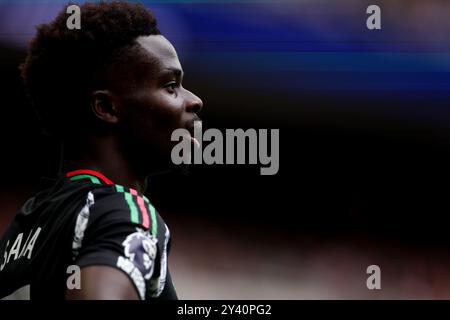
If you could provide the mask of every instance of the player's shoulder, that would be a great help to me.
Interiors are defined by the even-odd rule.
[[[147,197],[134,189],[117,184],[114,184],[91,190],[94,202],[93,208],[97,214],[104,214],[125,220],[141,225],[147,229],[149,228],[152,221],[156,221],[156,210]]]
[[[157,222],[157,214],[155,208],[147,197],[134,189],[114,183],[107,178],[95,171],[89,170],[80,170],[68,174],[67,177],[72,183],[78,184],[83,183],[87,185],[85,202],[81,212],[85,212],[89,211],[91,219],[98,219],[119,222],[127,222],[138,225],[146,229],[155,229]]]

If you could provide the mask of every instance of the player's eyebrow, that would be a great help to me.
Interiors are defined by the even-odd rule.
[[[175,77],[182,78],[184,74],[182,70],[178,68],[167,68],[162,72],[165,74],[173,74]]]

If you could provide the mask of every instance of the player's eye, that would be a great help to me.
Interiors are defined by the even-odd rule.
[[[176,88],[180,86],[179,85],[176,81],[172,81],[168,83],[165,86],[170,93],[174,93]]]

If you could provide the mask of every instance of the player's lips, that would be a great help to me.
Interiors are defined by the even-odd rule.
[[[201,131],[202,123],[200,119],[197,119],[193,121],[187,129],[188,130],[190,134],[190,138],[192,142],[195,146],[196,148],[200,148],[200,144],[198,140],[194,137],[195,135],[195,131]]]

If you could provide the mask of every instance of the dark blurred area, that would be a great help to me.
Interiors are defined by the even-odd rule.
[[[365,29],[366,1],[289,1],[277,3],[239,1],[235,4],[220,2],[145,3],[155,11],[163,31],[179,51],[185,72],[185,86],[201,97],[205,105],[202,115],[205,128],[280,128],[280,170],[276,176],[259,176],[259,165],[194,166],[188,175],[168,174],[151,178],[148,196],[165,216],[169,226],[173,226],[175,259],[179,264],[179,277],[187,297],[235,297],[205,286],[203,291],[191,287],[189,270],[210,272],[220,264],[231,265],[224,271],[243,276],[247,258],[253,263],[250,273],[258,273],[258,259],[252,260],[252,254],[269,259],[275,251],[275,260],[287,265],[279,271],[260,271],[267,277],[289,287],[282,274],[298,275],[300,285],[307,283],[308,287],[264,294],[255,283],[236,282],[243,287],[255,288],[237,297],[302,298],[377,298],[365,288],[365,267],[377,262],[389,270],[391,279],[398,279],[409,271],[408,285],[398,284],[404,291],[391,287],[385,298],[412,297],[445,298],[450,282],[445,272],[448,262],[450,213],[450,110],[448,104],[450,93],[450,26],[448,1],[428,1],[379,1],[383,14],[383,29],[373,33]],[[33,11],[43,13],[40,17],[34,15],[31,21],[42,22],[51,20],[63,2],[51,2],[46,11],[38,1],[32,4],[1,3],[0,84],[2,95],[1,158],[0,233],[22,202],[31,195],[40,175],[55,174],[58,164],[59,146],[43,135],[25,96],[18,69],[25,56],[25,40],[33,34],[32,25],[15,32],[18,21],[11,19],[13,12]],[[310,275],[329,274],[321,269],[305,271],[306,266],[340,265],[361,277],[361,288],[337,282],[341,271],[334,269],[329,291],[326,284],[315,285]],[[202,252],[218,260],[216,265],[209,265]],[[320,260],[311,259],[314,253],[322,254]]]

